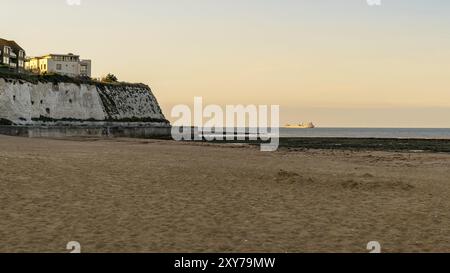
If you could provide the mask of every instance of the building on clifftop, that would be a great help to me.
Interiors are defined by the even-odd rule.
[[[0,38],[0,67],[7,68],[16,72],[20,73],[24,72],[25,68],[25,62],[26,54],[25,50],[14,41],[12,41]]]
[[[43,74],[53,73],[73,77],[85,76],[83,77],[91,77],[91,60],[81,60],[80,56],[71,53],[67,54],[49,54],[44,56],[38,57],[29,58],[26,62],[26,70],[36,73]]]

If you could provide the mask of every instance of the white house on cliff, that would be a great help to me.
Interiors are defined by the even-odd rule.
[[[84,76],[91,77],[91,60],[81,60],[80,56],[69,53],[70,54],[49,54],[44,56],[38,57],[29,58],[26,62],[25,66],[27,70],[37,73],[43,74],[48,73],[54,73],[68,76],[73,77]]]

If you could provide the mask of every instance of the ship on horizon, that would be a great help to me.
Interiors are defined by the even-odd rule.
[[[307,122],[309,123],[301,123],[296,125],[292,125],[288,124],[284,126],[284,128],[297,129],[312,129],[317,127],[311,122]]]

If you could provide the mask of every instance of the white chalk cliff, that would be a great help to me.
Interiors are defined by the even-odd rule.
[[[8,120],[15,124],[24,125],[45,121],[71,120],[82,121],[120,121],[158,122],[167,123],[159,105],[149,86],[138,84],[82,84],[66,82],[36,82],[32,83],[22,80],[4,78],[0,77],[0,119]]]

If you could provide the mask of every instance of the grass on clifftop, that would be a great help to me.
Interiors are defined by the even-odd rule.
[[[50,74],[42,75],[26,73],[17,73],[6,69],[0,68],[0,78],[4,78],[6,81],[10,80],[14,80],[36,84],[41,83],[51,83],[55,84],[60,83],[71,83],[79,85],[83,84],[90,85],[94,85],[98,87],[113,86],[126,86],[141,87],[148,88],[148,86],[144,84],[140,83],[111,82],[104,82],[95,80],[88,77],[79,77],[75,78],[67,76],[56,74]]]

